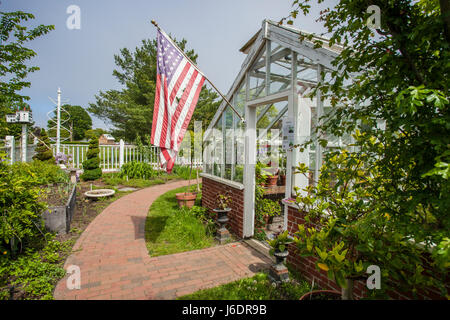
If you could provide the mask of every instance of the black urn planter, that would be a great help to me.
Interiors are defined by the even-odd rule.
[[[274,255],[276,259],[276,265],[283,265],[287,256],[288,256],[288,251],[286,250],[284,251],[276,251],[275,250]]]
[[[276,260],[275,264],[270,267],[269,273],[269,277],[272,281],[277,283],[281,282],[285,282],[289,280],[289,273],[287,268],[284,264],[285,260],[288,255],[288,251],[287,250],[283,251],[276,250],[273,254],[274,255]]]
[[[230,234],[228,230],[226,228],[226,223],[229,221],[228,214],[231,210],[231,208],[227,208],[223,209],[213,209],[213,211],[217,213],[217,222],[219,223],[219,227],[216,234],[216,240],[221,244],[223,244],[230,239]]]

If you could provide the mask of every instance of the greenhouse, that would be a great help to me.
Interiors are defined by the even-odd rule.
[[[221,104],[203,137],[203,205],[212,209],[214,205],[214,197],[219,193],[227,192],[232,194],[233,204],[229,225],[233,233],[242,238],[253,236],[255,231],[255,167],[257,163],[265,165],[265,172],[282,177],[276,186],[265,188],[267,195],[277,195],[283,204],[282,220],[283,227],[287,230],[289,199],[295,195],[294,187],[303,188],[314,181],[318,174],[324,154],[328,148],[340,146],[348,141],[327,137],[330,142],[325,149],[317,143],[302,151],[293,147],[314,137],[314,129],[319,118],[330,110],[330,102],[322,98],[320,92],[312,94],[319,81],[329,81],[331,72],[337,69],[331,63],[343,48],[337,45],[327,46],[327,39],[315,37],[311,41],[300,38],[308,33],[264,19],[261,29],[239,50],[247,55],[241,69],[226,97],[235,108],[239,115],[225,102]],[[309,165],[310,171],[309,178],[294,173],[295,166],[301,162]],[[314,48],[314,41],[320,41],[325,44],[320,48]]]

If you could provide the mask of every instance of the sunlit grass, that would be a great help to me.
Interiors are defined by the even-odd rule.
[[[157,256],[171,254],[205,248],[214,245],[214,240],[212,236],[207,234],[205,226],[194,216],[188,210],[179,208],[174,194],[186,191],[186,187],[182,187],[168,192],[158,198],[151,206],[146,222],[146,243],[150,256]],[[198,195],[197,202],[199,201],[201,195]],[[194,189],[196,185],[190,187]]]

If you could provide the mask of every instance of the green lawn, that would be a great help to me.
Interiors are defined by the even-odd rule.
[[[144,188],[156,185],[161,184],[174,180],[182,180],[183,178],[177,175],[171,174],[173,175],[163,174],[160,176],[149,179],[132,179],[120,178],[118,173],[104,173],[102,176],[102,180],[107,186],[112,187],[116,187],[120,185],[129,187],[140,188]]]
[[[304,294],[310,291],[310,286],[306,281],[302,280],[299,281],[295,280],[279,285],[272,284],[268,278],[267,274],[261,272],[252,277],[243,279],[216,287],[198,291],[192,294],[187,295],[177,298],[180,300],[297,300]]]
[[[157,256],[171,254],[210,247],[214,245],[215,243],[212,235],[208,235],[205,227],[200,220],[195,217],[189,210],[179,208],[174,194],[183,192],[187,189],[183,187],[168,192],[160,197],[152,204],[146,221],[145,234],[147,246],[150,256]],[[200,195],[197,196],[197,205],[200,199]],[[192,186],[193,190],[197,185]]]

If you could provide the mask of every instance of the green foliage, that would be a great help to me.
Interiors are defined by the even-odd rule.
[[[270,240],[266,240],[271,247],[270,254],[273,255],[275,251],[276,252],[283,252],[288,249],[288,244],[293,243],[294,240],[290,237],[288,232],[287,230],[277,235],[274,239]]]
[[[81,177],[84,181],[95,180],[102,176],[102,171],[100,167],[99,168],[100,160],[98,155],[99,153],[99,143],[97,138],[92,138],[89,143],[88,151],[86,157],[87,157],[85,161],[83,161],[83,169],[84,171]]]
[[[27,43],[45,34],[54,29],[53,25],[48,26],[40,25],[31,29],[27,28],[28,21],[34,19],[34,15],[20,11],[15,12],[0,12],[0,136],[11,135],[18,136],[20,132],[20,124],[6,125],[5,115],[25,104],[23,103],[31,98],[20,94],[24,88],[29,88],[32,83],[25,81],[28,74],[39,70],[38,66],[29,66],[28,61],[36,56],[36,52],[26,47]]]
[[[56,284],[66,273],[63,268],[64,258],[70,251],[73,244],[70,240],[62,243],[53,239],[47,233],[46,238],[48,238],[47,243],[42,250],[38,250],[28,249],[16,259],[12,259],[4,255],[0,257],[0,299],[9,299],[9,290],[8,286],[14,286],[16,291],[20,291],[23,295],[20,299],[39,299],[46,300],[53,299],[53,291]]]
[[[243,183],[243,177],[244,169],[243,165],[236,165],[235,168],[235,174],[234,181],[236,181],[242,183]]]
[[[49,138],[45,130],[43,129],[42,128],[40,135],[40,140],[35,150],[37,152],[36,153],[33,157],[34,160],[46,161],[47,162],[55,163],[55,159],[53,155],[53,153],[51,149],[51,143]]]
[[[97,138],[97,139],[103,134],[107,133],[108,132],[100,128],[95,128],[97,129],[90,129],[85,131],[85,138],[89,139],[90,141],[93,138]]]
[[[445,296],[445,265],[436,263],[429,259],[428,246],[422,247],[412,235],[418,226],[424,230],[435,230],[439,228],[439,223],[430,211],[423,209],[420,215],[408,214],[408,225],[403,225],[402,221],[392,213],[396,208],[387,206],[395,189],[379,189],[380,181],[384,182],[382,171],[376,164],[378,160],[365,153],[342,150],[327,155],[327,160],[322,168],[317,185],[305,188],[303,193],[298,190],[296,199],[301,211],[305,213],[305,220],[309,225],[300,225],[296,237],[297,247],[302,255],[318,257],[316,265],[319,269],[326,271],[329,277],[345,288],[347,279],[354,279],[364,275],[369,265],[378,265],[382,273],[382,291],[394,288],[408,290],[415,294],[419,289],[426,290],[432,286],[440,288]],[[354,136],[355,141],[367,138],[380,149],[384,146],[372,137],[357,132]],[[308,174],[308,167],[303,164],[297,167],[297,173]],[[449,247],[441,246],[444,251]]]
[[[73,134],[72,138],[76,141],[85,138],[86,131],[91,130],[92,128],[92,120],[90,116],[83,107],[79,106],[74,106],[65,104],[61,107],[68,112],[61,112],[61,122],[68,121],[63,124],[68,129],[73,129]],[[49,120],[47,125],[49,128],[55,125],[56,121],[56,110],[52,120],[53,121]],[[51,129],[53,130],[49,130],[49,137],[56,137],[56,129]],[[65,130],[61,130],[61,137],[69,137],[69,132]]]
[[[208,227],[196,217],[201,214],[197,208],[192,212],[187,209],[180,209],[174,194],[178,193],[185,192],[185,186],[168,192],[161,196],[153,202],[148,215],[146,223],[146,241],[147,247],[151,256],[157,256],[182,252],[210,247],[214,243],[213,236],[208,231]]]
[[[278,285],[271,283],[266,273],[260,272],[252,277],[242,279],[213,288],[201,290],[191,294],[177,298],[180,300],[297,300],[311,289],[306,281],[302,280],[299,282],[289,282]]]
[[[144,137],[148,132],[148,128],[152,128],[153,113],[156,85],[156,56],[157,44],[156,40],[145,39],[133,52],[126,48],[121,49],[119,54],[114,56],[116,67],[113,74],[124,88],[120,90],[109,90],[105,92],[101,91],[95,98],[95,103],[90,103],[88,111],[100,118],[111,122],[116,129],[111,134],[127,141],[134,141],[137,136]],[[217,94],[205,86],[201,91],[197,105],[192,118],[194,120],[204,120],[203,126],[207,125],[212,118],[218,105]],[[186,40],[178,41],[174,39],[175,43],[195,62],[198,55],[192,50],[186,50]],[[192,130],[193,121],[191,121],[190,130]]]
[[[191,214],[204,224],[206,230],[206,234],[210,236],[214,236],[216,233],[216,224],[214,218],[214,214],[210,213],[210,211],[206,208],[199,206],[194,205],[191,209],[189,209],[185,207],[182,208],[185,210],[189,210],[190,214]]]
[[[153,169],[153,166],[147,163],[141,162],[133,161],[124,164],[121,169],[118,176],[121,178],[127,177],[130,179],[152,179],[160,175],[160,171]]]
[[[2,218],[0,221],[0,246],[4,247],[9,246],[14,254],[19,250],[26,246],[28,241],[40,233],[39,229],[43,229],[43,222],[41,218],[41,213],[46,209],[46,205],[38,201],[39,193],[39,188],[35,186],[39,183],[39,181],[36,174],[31,170],[30,166],[22,165],[21,175],[16,173],[17,166],[13,167],[6,164],[5,161],[0,161],[0,210]]]
[[[67,182],[69,178],[67,173],[54,163],[50,163],[36,160],[30,163],[16,163],[11,166],[11,171],[13,175],[19,176],[28,174],[28,171],[32,173],[35,179],[34,185],[38,186],[55,183],[60,183]]]
[[[262,169],[266,167],[263,163],[258,162],[255,167],[255,183],[256,181],[255,190],[255,221],[258,226],[264,226],[266,222],[265,217],[273,217],[281,214],[281,207],[278,201],[275,201],[264,197],[264,190],[265,190],[262,186],[266,181],[268,173]]]
[[[323,268],[331,270],[330,276],[339,277],[360,273],[360,262],[369,261],[380,266],[384,276],[394,279],[407,292],[415,293],[421,288],[435,286],[441,289],[444,297],[447,293],[443,286],[448,268],[443,270],[440,251],[445,257],[448,246],[440,246],[450,235],[450,205],[448,172],[450,137],[449,79],[450,69],[450,29],[449,8],[445,1],[397,1],[379,0],[371,3],[381,7],[381,27],[375,32],[367,27],[366,22],[370,15],[366,10],[368,4],[363,0],[351,1],[341,0],[332,9],[322,10],[319,18],[331,36],[328,46],[342,43],[342,52],[332,63],[340,70],[327,73],[329,81],[320,83],[317,89],[332,103],[332,112],[324,116],[317,130],[337,137],[357,132],[358,136],[354,144],[355,152],[345,152],[336,158],[334,153],[327,155],[324,161],[326,175],[321,176],[318,189],[308,190],[313,196],[299,197],[299,202],[311,207],[327,231],[303,231],[302,242],[308,252],[322,257]],[[295,18],[299,12],[308,13],[312,0],[296,0],[290,17]],[[319,47],[324,44],[311,36],[301,36],[302,40],[313,41]],[[322,142],[327,143],[327,137],[319,136]],[[321,211],[330,213],[327,217],[320,215]],[[345,259],[339,262],[345,251]],[[332,174],[336,179],[329,179]]]
[[[263,228],[259,227],[255,227],[255,229],[254,233],[253,238],[260,241],[266,241],[267,237],[267,235]]]
[[[173,170],[172,168],[172,173],[185,180],[189,180],[195,178],[195,171],[193,168],[192,173],[190,167],[191,166],[174,165]]]

